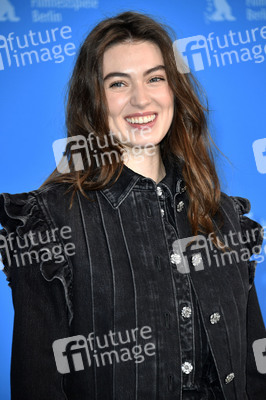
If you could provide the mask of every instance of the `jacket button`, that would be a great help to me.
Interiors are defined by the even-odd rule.
[[[180,264],[181,262],[181,255],[177,253],[172,253],[170,257],[171,263],[176,264]]]
[[[190,317],[192,313],[191,307],[185,306],[184,306],[181,311],[181,313],[182,317],[186,318],[190,318]]]
[[[177,212],[181,212],[183,210],[184,206],[184,202],[182,201],[181,201],[177,204],[176,208]]]
[[[162,196],[163,192],[162,188],[159,186],[158,187],[157,185],[156,190],[158,196]]]
[[[228,374],[225,379],[225,383],[227,384],[231,382],[235,377],[234,373],[233,372],[229,374]]]
[[[210,316],[210,320],[211,324],[215,324],[219,322],[221,317],[219,313],[215,313]]]
[[[195,267],[199,265],[202,261],[202,258],[200,253],[197,253],[193,255],[192,258],[192,263],[194,267],[195,265]]]
[[[181,367],[183,373],[187,374],[191,373],[191,372],[193,369],[193,367],[191,363],[189,362],[184,362]]]

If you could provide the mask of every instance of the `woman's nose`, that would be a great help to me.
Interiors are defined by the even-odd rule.
[[[147,89],[144,84],[136,84],[132,89],[131,98],[131,102],[132,106],[137,106],[143,108],[148,104],[150,103],[150,96]]]

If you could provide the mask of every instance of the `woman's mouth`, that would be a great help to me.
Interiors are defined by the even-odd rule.
[[[155,123],[157,119],[158,114],[149,114],[151,115],[138,116],[130,117],[126,117],[125,119],[131,127],[138,128],[140,129],[146,126],[148,127],[152,127]]]

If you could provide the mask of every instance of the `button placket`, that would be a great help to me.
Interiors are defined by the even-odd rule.
[[[161,209],[160,207],[161,216],[164,217],[165,213],[165,211],[162,206],[162,200],[164,199],[163,190],[160,186],[157,186],[156,189],[157,196],[159,197],[160,203]]]
[[[176,276],[176,279],[178,283],[177,290],[182,287],[183,292],[182,295],[182,304],[180,304],[179,313],[179,321],[180,335],[186,335],[189,331],[189,337],[186,339],[193,342],[193,330],[191,327],[193,322],[192,317],[191,295],[188,290],[189,282],[187,287],[185,283],[188,279],[187,274],[181,273],[181,268],[183,264],[183,255],[176,248],[170,256],[170,260],[174,268],[179,272]],[[182,357],[181,370],[184,374],[183,379],[183,383],[186,387],[190,387],[193,382],[193,373],[194,369],[193,364],[194,358],[193,347],[192,345],[190,349],[184,347]],[[178,192],[174,195],[174,207],[175,213],[181,213],[185,208],[185,204],[184,200],[178,201],[178,195],[184,191],[185,189]],[[179,215],[175,216],[175,224],[178,226]],[[184,214],[182,217],[184,218]]]
[[[193,308],[191,294],[189,286],[188,278],[186,274],[180,273],[180,269],[183,263],[183,254],[173,249],[172,245],[173,241],[178,239],[179,235],[178,230],[177,216],[180,218],[180,223],[182,223],[182,219],[185,218],[185,200],[183,196],[179,196],[179,200],[177,195],[184,192],[185,188],[178,188],[176,193],[170,193],[162,186],[156,186],[157,198],[159,201],[161,212],[164,216],[163,221],[165,225],[167,234],[167,238],[169,249],[169,258],[170,264],[175,271],[173,273],[173,278],[175,282],[175,289],[176,293],[182,293],[182,297],[177,299],[176,312],[177,310],[179,315],[173,314],[178,318],[178,322],[180,330],[178,334],[182,344],[182,337],[186,337],[186,341],[183,345],[183,349],[181,359],[181,365],[177,366],[183,375],[183,382],[185,386],[189,388],[193,384],[194,374],[194,368],[195,356],[193,352],[193,340],[194,331],[191,327],[193,322]],[[174,320],[170,318],[171,314],[165,310],[163,314],[164,325],[166,330],[171,330],[174,326]],[[177,205],[179,204],[180,211],[177,211]],[[172,371],[169,370],[169,373],[172,377]],[[172,206],[168,213],[168,207]],[[188,340],[191,345],[187,346]],[[183,211],[183,215],[181,215],[181,211]]]
[[[191,294],[184,292],[183,293],[182,304],[180,304],[179,313],[179,324],[181,335],[185,333],[191,332],[189,335],[189,340],[193,341],[194,329],[191,328],[193,323],[192,315],[192,301]],[[190,387],[193,383],[194,375],[194,368],[193,364],[195,355],[192,349],[184,349],[182,357],[181,369],[184,375],[183,378],[183,383],[186,387]],[[179,187],[174,197],[175,222],[177,226],[185,217],[184,213],[186,209],[184,195],[181,194],[186,191],[186,187],[181,188]],[[185,261],[183,259],[183,255],[181,254],[175,249],[175,252],[170,256],[171,262],[173,266],[175,265],[178,271],[181,272],[181,267]],[[188,279],[187,275],[183,273],[179,273],[177,278],[184,290],[185,285],[184,284]],[[184,263],[184,273],[186,268]]]

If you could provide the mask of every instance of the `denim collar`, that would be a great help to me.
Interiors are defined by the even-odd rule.
[[[176,160],[171,163],[169,162],[165,162],[165,167],[166,173],[165,177],[156,185],[162,187],[164,190],[165,197],[166,197],[170,196],[172,201],[173,199],[175,194],[183,191],[182,188],[186,185],[182,185],[183,181],[183,177],[181,171],[181,163]]]
[[[181,169],[182,162],[176,159],[171,161],[167,160],[164,162],[166,173],[165,177],[161,180],[158,184],[153,180],[135,172],[129,168],[125,165],[124,165],[120,176],[116,182],[109,185],[100,191],[112,206],[114,208],[118,208],[125,199],[130,193],[136,185],[141,186],[145,189],[154,190],[156,189],[156,186],[161,186],[165,187],[169,194],[169,195],[173,197],[175,193],[179,193],[183,191],[184,184],[182,187],[183,179]],[[114,178],[110,181],[113,182]]]

